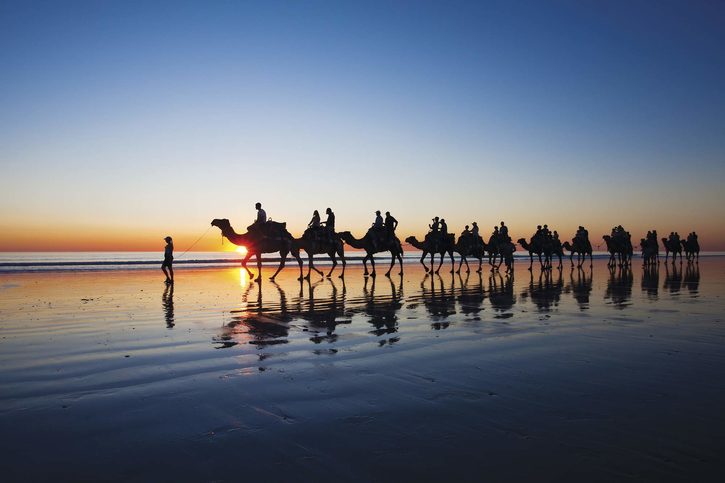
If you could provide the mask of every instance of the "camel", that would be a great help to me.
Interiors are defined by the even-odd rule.
[[[345,231],[338,234],[341,239],[352,247],[365,250],[366,255],[363,259],[364,271],[364,276],[370,275],[376,277],[374,254],[389,251],[391,254],[391,263],[389,269],[385,275],[389,276],[397,258],[400,264],[400,270],[399,274],[403,275],[403,265],[402,256],[403,250],[399,239],[393,235],[392,240],[388,240],[380,243],[377,247],[373,242],[371,233],[369,232],[363,237],[359,239],[355,238],[349,231]],[[372,273],[368,273],[367,263],[370,259],[372,267]]]
[[[497,234],[492,234],[489,239],[488,243],[484,243],[488,252],[488,261],[492,271],[496,270],[501,263],[500,260],[498,267],[496,264],[496,259],[497,255],[500,255],[499,248],[499,240]]]
[[[552,254],[558,257],[559,262],[558,269],[562,269],[562,259],[564,255],[563,250],[563,246],[561,242],[558,237],[556,237],[551,239],[552,250]]]
[[[653,243],[645,238],[641,238],[640,243],[641,251],[641,255],[643,259],[643,267],[657,264],[658,248],[656,241]]]
[[[270,280],[274,280],[278,273],[284,268],[287,255],[289,252],[298,261],[300,273],[299,280],[303,280],[302,271],[302,261],[299,254],[299,249],[295,246],[294,239],[291,234],[287,231],[285,223],[275,223],[279,236],[276,237],[262,236],[248,233],[239,234],[234,231],[228,219],[213,219],[211,225],[220,228],[222,235],[228,239],[232,244],[246,247],[247,254],[241,263],[251,279],[254,279],[253,274],[246,265],[252,256],[256,256],[258,272],[257,281],[261,281],[262,266],[261,259],[261,254],[266,253],[274,253],[279,252],[281,257],[280,263],[276,271]]]
[[[683,249],[686,255],[688,262],[693,261],[699,262],[699,253],[700,249],[699,244],[697,240],[682,240],[681,243]]]
[[[613,266],[617,264],[617,256],[619,260],[619,266],[621,267],[630,263],[632,251],[631,241],[626,241],[612,237],[608,235],[604,235],[603,238],[606,243],[610,256],[608,266]]]
[[[525,238],[518,239],[517,241],[523,248],[529,252],[530,256],[530,266],[527,270],[532,270],[533,262],[533,254],[537,254],[542,270],[551,269],[552,244],[548,241],[535,236],[531,238],[531,243],[527,242]],[[544,255],[544,261],[542,261],[542,255]]]
[[[480,236],[477,244],[472,235],[470,235],[471,238],[467,239],[460,236],[454,247],[454,251],[460,255],[460,259],[459,266],[456,273],[460,274],[463,262],[467,265],[466,273],[470,272],[469,263],[468,265],[467,257],[471,256],[479,260],[479,266],[476,272],[481,274],[482,270],[482,261],[487,248]]]
[[[682,246],[678,243],[672,243],[666,238],[661,238],[662,241],[665,248],[666,254],[665,262],[667,262],[670,253],[672,253],[673,258],[671,263],[675,263],[678,253],[680,256],[680,260],[682,263]]]
[[[338,263],[337,256],[340,257],[342,265],[342,272],[339,278],[344,278],[346,263],[344,255],[344,246],[342,241],[337,234],[332,234],[332,238],[328,238],[323,234],[322,238],[316,239],[304,236],[302,238],[294,240],[294,246],[299,250],[304,250],[308,255],[308,272],[305,278],[310,279],[311,270],[314,270],[323,277],[330,278]],[[330,270],[326,275],[314,266],[313,261],[313,256],[319,254],[327,254],[332,261],[332,266]]]
[[[591,243],[587,240],[582,241],[581,239],[575,237],[570,245],[569,241],[562,243],[562,247],[570,252],[570,258],[571,266],[574,267],[573,256],[576,253],[578,257],[577,267],[581,268],[586,259],[586,256],[589,255],[591,268],[593,266],[592,249]]]
[[[511,242],[506,242],[502,243],[499,243],[498,248],[499,253],[503,262],[506,266],[506,273],[513,275],[514,269],[514,260],[513,255],[516,249],[515,243]],[[499,269],[497,265],[496,270]]]
[[[455,236],[452,234],[447,234],[445,239],[436,243],[428,240],[420,241],[419,242],[415,236],[410,236],[405,239],[405,241],[417,249],[423,252],[420,259],[420,263],[423,265],[426,272],[433,272],[435,254],[440,254],[439,268],[434,271],[438,274],[444,260],[446,253],[450,256],[452,267],[450,272],[453,273],[455,265],[453,254],[455,243]],[[430,271],[427,267],[424,260],[429,253],[431,257],[431,262]]]

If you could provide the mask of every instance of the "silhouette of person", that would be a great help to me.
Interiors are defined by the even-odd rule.
[[[162,263],[161,268],[163,272],[166,277],[165,283],[169,284],[173,284],[174,280],[173,270],[172,266],[173,260],[173,241],[171,237],[167,235],[164,239],[167,243],[164,250],[164,259]]]
[[[387,231],[389,235],[392,235],[395,231],[398,225],[398,221],[391,215],[389,211],[386,211],[385,216],[384,224]]]
[[[430,232],[435,234],[439,232],[440,226],[439,217],[435,216],[432,220],[433,222],[430,226],[429,224]]]
[[[441,219],[440,222],[440,228],[441,236],[444,237],[447,235],[447,225],[444,219]]]
[[[321,220],[320,222],[320,216],[318,210],[314,210],[312,218],[307,227],[314,230],[320,227]]]
[[[540,237],[542,233],[542,229],[541,225],[537,225],[537,228],[535,233],[533,237],[531,238],[536,238]]]
[[[375,211],[376,216],[375,220],[373,224],[373,228],[378,229],[382,229],[384,226],[384,221],[379,210]]]
[[[503,221],[500,222],[500,227],[499,232],[501,237],[503,241],[510,241],[510,238],[508,232],[508,228]]]
[[[327,230],[330,234],[335,232],[335,215],[329,206],[326,210],[327,218],[324,224]]]
[[[472,228],[471,232],[477,241],[479,236],[479,228],[477,224],[478,223],[474,221],[473,223],[472,221]]]
[[[258,225],[266,223],[267,219],[266,211],[262,208],[262,206],[260,202],[255,203],[255,208],[257,211],[257,217],[254,223]]]
[[[471,235],[471,232],[469,228],[469,225],[465,225],[464,231],[461,233],[460,238],[465,238]]]
[[[248,228],[249,231],[253,233],[263,233],[262,229],[263,229],[267,220],[267,216],[265,211],[262,207],[261,203],[257,202],[255,205],[255,209],[257,210],[257,216],[254,222]]]

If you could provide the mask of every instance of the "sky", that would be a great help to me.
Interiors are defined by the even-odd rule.
[[[240,233],[255,218],[254,202],[262,202],[269,216],[300,236],[315,209],[334,208],[338,228],[361,236],[374,220],[374,210],[390,211],[399,221],[398,236],[423,236],[433,215],[445,218],[451,232],[477,220],[484,234],[504,219],[514,237],[529,236],[543,222],[569,239],[579,225],[586,225],[593,241],[620,223],[638,240],[651,227],[660,233],[697,231],[704,250],[725,250],[725,10],[722,2],[674,1],[532,1],[460,2],[172,1],[0,1],[0,15],[0,251],[67,250],[162,250],[164,236],[171,235],[181,251],[206,232],[194,250],[223,250],[217,230],[207,230],[212,218],[229,218]]]

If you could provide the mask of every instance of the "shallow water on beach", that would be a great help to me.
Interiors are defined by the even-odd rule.
[[[406,264],[404,276],[364,278],[361,267],[348,267],[346,277],[298,282],[294,268],[283,271],[275,282],[252,283],[240,268],[179,269],[175,286],[165,286],[160,270],[0,274],[0,429],[4,466],[11,479],[37,478],[160,480],[384,480],[448,478],[506,480],[526,478],[608,480],[616,479],[703,480],[722,474],[725,439],[725,344],[725,258],[713,257],[693,264],[660,265],[658,270],[612,269],[599,259],[593,268],[529,272],[520,262],[514,277],[492,272],[427,275],[418,264]]]

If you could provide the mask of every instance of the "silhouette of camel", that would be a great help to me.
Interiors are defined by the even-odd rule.
[[[641,254],[643,261],[643,267],[647,267],[658,263],[658,245],[655,240],[649,240],[645,238],[640,239]]]
[[[562,248],[570,251],[570,257],[571,266],[574,267],[573,256],[576,253],[578,257],[577,267],[581,268],[586,259],[586,256],[589,255],[591,268],[593,265],[592,248],[591,244],[588,240],[582,243],[578,238],[574,238],[572,244],[567,241],[562,244]]]
[[[697,240],[681,240],[681,244],[686,256],[688,261],[694,261],[699,262],[699,253],[700,249],[699,244]]]
[[[415,236],[410,236],[405,239],[405,241],[417,249],[423,252],[420,259],[420,263],[423,265],[426,272],[433,272],[434,264],[434,258],[436,253],[440,255],[440,260],[438,268],[434,271],[437,274],[442,266],[446,253],[450,256],[452,267],[450,272],[453,273],[455,265],[453,254],[455,243],[455,236],[452,234],[447,234],[445,239],[434,242],[428,240],[420,241],[419,242]],[[425,263],[424,259],[429,253],[431,257],[431,265],[429,270]]]
[[[536,236],[531,238],[531,243],[527,242],[525,238],[521,238],[517,240],[524,250],[528,251],[530,255],[530,265],[528,270],[532,270],[533,262],[533,254],[537,254],[542,270],[546,270],[551,268],[552,244],[548,241]],[[542,261],[542,255],[544,255],[544,261]]]
[[[501,263],[505,263],[506,267],[506,273],[512,275],[514,271],[514,260],[513,255],[516,249],[515,243],[511,242],[504,242],[498,244],[498,251],[501,258],[501,262],[494,268],[497,270]]]
[[[495,234],[492,234],[489,238],[488,243],[483,243],[486,247],[486,251],[488,252],[488,262],[491,267],[491,271],[497,270],[502,262],[501,260],[497,266],[496,261],[497,256],[501,254],[499,250],[499,240]]]
[[[558,269],[562,269],[562,259],[564,255],[563,251],[563,247],[561,241],[557,238],[553,238],[550,240],[552,248],[552,254],[558,257],[559,262]]]
[[[629,264],[631,257],[632,250],[631,245],[631,241],[623,241],[612,237],[608,235],[604,235],[603,238],[607,246],[607,249],[610,254],[610,258],[607,265],[611,267],[617,264],[617,257],[619,262],[618,265],[621,267]]]
[[[340,278],[344,277],[346,262],[344,254],[344,246],[342,241],[335,233],[331,238],[326,238],[314,239],[310,237],[303,237],[299,239],[294,239],[294,247],[299,250],[304,250],[308,256],[308,274],[304,277],[309,280],[311,271],[314,270],[319,274],[324,277],[330,278],[338,263],[337,256],[341,257],[342,271]],[[317,254],[327,254],[332,261],[332,266],[330,270],[326,275],[321,271],[314,267],[313,258]]]
[[[666,238],[661,238],[662,241],[665,248],[666,254],[665,262],[667,262],[670,253],[672,253],[673,258],[671,262],[675,263],[678,253],[680,256],[680,260],[682,263],[682,246],[678,243],[672,243]]]
[[[243,268],[246,270],[251,279],[254,279],[253,274],[246,265],[252,256],[256,256],[258,272],[257,281],[261,281],[261,273],[262,269],[261,254],[266,253],[274,253],[279,252],[281,256],[281,260],[279,266],[270,280],[274,280],[277,275],[284,267],[289,252],[298,261],[300,273],[299,280],[303,280],[302,273],[302,261],[299,254],[299,250],[295,245],[295,241],[291,234],[286,230],[285,224],[278,224],[279,228],[279,236],[274,237],[262,236],[248,233],[240,234],[236,233],[232,227],[228,219],[213,219],[211,225],[219,228],[224,236],[233,244],[239,246],[244,246],[247,250],[247,254],[241,263]]]
[[[459,238],[454,247],[454,251],[460,255],[460,259],[459,266],[456,273],[460,274],[463,262],[467,265],[466,273],[470,272],[469,263],[468,265],[467,257],[472,257],[478,259],[479,263],[479,268],[475,271],[478,273],[482,273],[482,262],[487,246],[480,237],[477,244],[471,235],[471,239],[467,240],[462,237]]]
[[[356,238],[348,231],[338,233],[341,239],[352,247],[365,250],[366,256],[363,258],[364,272],[365,277],[369,275],[376,277],[374,254],[389,251],[391,254],[391,263],[389,269],[385,275],[389,276],[397,258],[400,264],[400,270],[399,274],[403,275],[403,265],[402,256],[403,250],[400,241],[397,237],[393,236],[377,246],[373,242],[370,233],[359,239]],[[367,260],[371,260],[372,272],[368,273]]]

